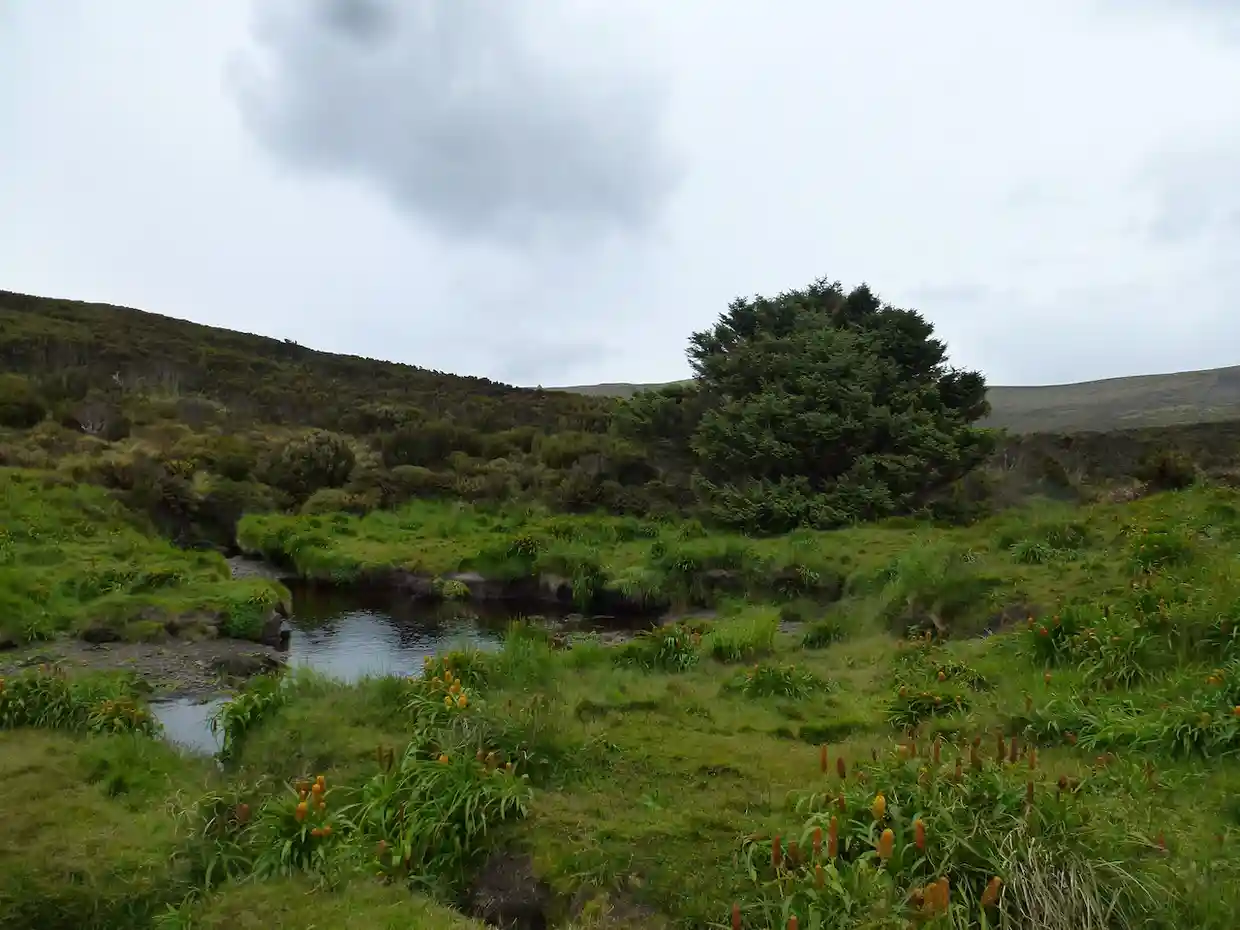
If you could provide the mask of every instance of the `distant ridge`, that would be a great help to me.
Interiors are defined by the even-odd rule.
[[[1240,365],[1218,369],[1114,378],[1073,384],[1025,387],[994,386],[988,393],[993,412],[983,425],[1021,433],[1101,431],[1234,420],[1240,420]],[[594,396],[630,397],[636,392],[665,386],[660,384],[609,383],[555,388],[551,390]]]

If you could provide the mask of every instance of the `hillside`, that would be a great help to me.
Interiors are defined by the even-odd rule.
[[[134,309],[0,292],[0,466],[54,470],[65,479],[109,487],[181,543],[231,544],[236,520],[244,512],[296,509],[366,512],[423,497],[485,502],[524,500],[571,512],[605,509],[615,513],[688,515],[702,504],[693,488],[693,463],[671,452],[668,441],[683,424],[666,421],[651,438],[614,427],[615,395],[634,386],[594,386],[595,397],[563,390],[524,389],[405,365],[322,352],[284,341],[204,326]],[[998,409],[990,421],[1015,430],[966,486],[951,486],[936,513],[951,519],[1018,502],[1032,493],[1086,499],[1151,475],[1149,463],[1175,455],[1180,473],[1232,474],[1240,454],[1240,369],[1116,380],[1053,388],[996,388],[990,393]]]
[[[1192,424],[1240,418],[1240,366],[1221,369],[1117,378],[1073,384],[1029,387],[992,386],[987,393],[993,412],[982,424],[1021,433],[1097,431]],[[596,397],[628,397],[641,390],[657,388],[662,385],[613,383],[550,389]]]
[[[598,429],[606,422],[605,403],[556,392],[517,388],[485,379],[459,376],[407,365],[312,350],[295,343],[206,326],[130,308],[0,291],[0,370],[24,374],[39,382],[44,395],[63,400],[81,400],[91,392],[124,391],[170,396],[200,396],[227,406],[232,416],[259,422],[367,431],[368,419],[400,419],[399,410],[415,409],[419,419],[451,418],[458,424],[489,432],[525,425],[548,429]]]

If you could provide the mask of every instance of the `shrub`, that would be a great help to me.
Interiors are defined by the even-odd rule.
[[[138,697],[135,680],[125,676],[96,676],[74,680],[70,678],[57,666],[25,672],[6,679],[0,678],[0,728],[31,727],[93,733],[136,733],[155,735],[160,731],[158,722]]]
[[[286,442],[267,466],[266,481],[302,501],[321,488],[339,488],[347,483],[355,464],[355,454],[347,439],[337,434],[322,430],[312,430]]]
[[[47,415],[47,408],[29,380],[22,376],[10,373],[2,373],[0,377],[0,426],[19,429],[27,429],[39,423]]]
[[[1196,482],[1198,470],[1195,462],[1187,453],[1178,449],[1169,448],[1158,450],[1147,455],[1140,464],[1137,476],[1157,490],[1178,490],[1188,487]]]
[[[718,661],[728,663],[751,663],[772,652],[778,627],[778,617],[770,613],[754,611],[722,621],[714,626],[705,638],[706,648],[709,654]]]
[[[736,691],[750,698],[778,697],[800,699],[822,692],[832,690],[834,685],[805,668],[798,668],[794,665],[778,665],[759,663],[751,669],[736,675],[725,684],[725,690]]]
[[[699,659],[700,631],[686,624],[676,624],[641,634],[615,651],[615,662],[621,665],[632,665],[648,670],[658,670],[670,672],[683,672],[695,665]]]

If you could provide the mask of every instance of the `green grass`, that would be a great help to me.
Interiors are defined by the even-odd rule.
[[[1048,606],[1076,596],[1118,591],[1128,587],[1125,529],[1139,523],[1188,520],[1229,533],[1235,508],[1228,490],[1200,488],[1180,494],[1154,495],[1132,503],[1101,503],[1078,508],[1047,502],[1004,513],[963,529],[925,527],[901,521],[824,533],[802,531],[783,537],[760,539],[705,533],[695,522],[658,522],[616,517],[561,517],[530,508],[484,509],[442,502],[418,502],[398,511],[357,516],[250,515],[241,522],[238,538],[247,550],[288,563],[307,578],[347,581],[401,569],[433,576],[475,570],[494,578],[551,577],[569,582],[582,600],[610,592],[656,605],[724,607],[735,598],[786,604],[806,617],[843,595],[848,621],[863,617],[899,631],[910,621],[947,627],[957,634],[974,634],[999,621],[1000,613]]]
[[[612,648],[587,640],[565,651],[539,630],[514,626],[499,653],[450,653],[429,664],[426,679],[375,678],[347,686],[305,673],[244,689],[222,717],[232,748],[222,771],[209,772],[138,733],[71,743],[29,727],[76,716],[27,713],[0,741],[0,774],[15,787],[6,801],[32,855],[11,858],[5,903],[19,928],[37,920],[128,927],[166,911],[162,926],[361,926],[471,926],[454,912],[478,867],[496,849],[526,856],[556,894],[547,913],[554,927],[727,927],[735,906],[746,928],[806,927],[897,930],[919,915],[929,930],[1232,927],[1240,902],[1240,763],[1240,574],[1235,567],[1240,501],[1231,490],[1203,487],[1078,510],[1048,503],[957,530],[904,523],[762,540],[706,534],[697,525],[422,503],[393,514],[247,518],[241,532],[248,545],[290,561],[309,577],[355,578],[397,566],[436,576],[467,569],[509,578],[551,574],[595,592],[639,583],[650,599],[714,605],[716,612]],[[37,902],[24,889],[55,889],[66,874],[48,851],[102,824],[116,831],[116,856]],[[951,886],[949,912],[933,912],[940,879]],[[103,683],[81,684],[79,694],[100,695]]]
[[[177,902],[189,891],[188,875],[173,862],[178,846],[175,824],[165,806],[177,790],[193,787],[203,769],[156,742],[135,736],[95,737],[85,741],[69,735],[27,730],[0,734],[0,816],[6,840],[0,844],[0,927],[47,930],[127,930],[147,927],[153,916],[169,904]]]
[[[58,634],[105,628],[122,639],[164,639],[167,619],[194,614],[223,618],[223,631],[240,638],[257,637],[263,616],[288,595],[280,585],[264,580],[232,581],[226,561],[216,553],[179,550],[156,535],[100,488],[63,482],[46,473],[0,468],[0,637],[22,642],[51,638]]]
[[[274,928],[314,928],[318,930],[482,930],[485,925],[466,918],[448,908],[393,886],[374,881],[360,881],[343,891],[333,891],[317,888],[312,883],[297,879],[279,879],[268,882],[230,885],[213,892],[201,901],[186,907],[184,912],[157,925],[157,930],[270,930]]]

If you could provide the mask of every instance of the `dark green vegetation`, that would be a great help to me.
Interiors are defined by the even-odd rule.
[[[430,498],[485,502],[527,500],[558,510],[678,515],[773,531],[804,520],[824,525],[906,511],[942,519],[966,519],[1039,493],[1077,501],[1146,481],[1162,487],[1229,469],[1240,451],[1240,431],[1233,424],[1099,435],[981,436],[968,424],[979,413],[980,382],[942,365],[942,350],[919,315],[881,305],[864,287],[849,293],[821,282],[799,292],[733,304],[716,327],[694,338],[698,381],[628,402],[516,388],[399,365],[317,352],[289,343],[204,327],[134,310],[0,293],[0,465],[46,470],[112,490],[180,544],[227,546],[241,513],[288,510],[365,512]],[[803,397],[845,380],[866,386],[862,393],[841,392],[809,418]],[[979,468],[968,469],[988,443],[995,449]]]
[[[1234,792],[1240,784],[1240,584],[1231,562],[1240,531],[1240,502],[1230,489],[1202,487],[1084,508],[1043,504],[959,529],[895,524],[756,540],[703,533],[695,524],[479,511],[462,505],[426,504],[383,517],[249,517],[240,534],[247,543],[289,558],[308,576],[352,577],[397,566],[433,573],[486,562],[500,552],[535,553],[521,570],[593,577],[602,589],[634,584],[677,605],[712,604],[715,614],[609,648],[583,639],[567,650],[536,628],[513,628],[501,653],[442,655],[420,680],[375,679],[348,686],[305,675],[252,683],[222,717],[232,748],[223,772],[176,756],[148,736],[141,715],[123,716],[119,734],[66,743],[55,730],[101,733],[90,710],[136,699],[124,681],[66,683],[53,673],[29,672],[4,684],[4,712],[22,695],[23,717],[4,714],[5,818],[23,850],[0,868],[0,922],[7,927],[227,927],[244,912],[255,927],[469,926],[436,906],[478,907],[477,876],[499,865],[546,882],[502,898],[504,907],[533,906],[560,927],[726,927],[735,904],[745,928],[823,927],[926,928],[1231,928],[1240,902]],[[78,854],[107,835],[108,856]]]
[[[992,411],[980,421],[980,425],[1019,434],[1125,430],[1213,422],[1228,422],[1240,418],[1240,367],[1117,378],[1071,384],[1028,387],[989,386],[986,397]],[[671,385],[613,383],[549,389],[595,397],[629,398],[642,391],[656,391],[682,382]]]

